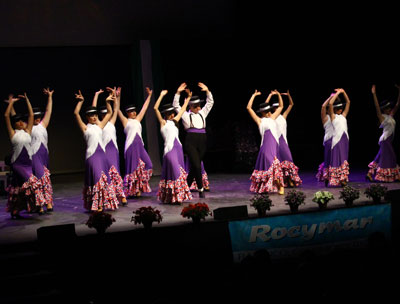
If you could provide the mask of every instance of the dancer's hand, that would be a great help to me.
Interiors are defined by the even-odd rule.
[[[152,91],[153,92],[150,88],[146,87],[146,91],[148,95],[152,95]]]
[[[98,95],[104,92],[104,90],[100,89],[100,90],[94,93],[97,95]]]
[[[281,95],[291,96],[290,95],[290,93],[288,89],[286,93],[281,93]]]
[[[201,89],[202,91],[209,92],[209,90],[207,86],[203,83],[199,82],[198,85]]]
[[[13,94],[9,94],[8,99],[4,100],[4,102],[9,103],[7,104],[13,103],[21,99],[19,98],[13,98],[14,96]]]
[[[25,91],[23,95],[21,94],[17,96],[28,101],[30,100],[28,99],[27,95]]]
[[[182,83],[178,88],[177,90],[177,94],[179,94],[185,90],[187,86],[187,84],[186,83]]]
[[[376,88],[375,84],[373,85],[372,86],[371,90],[372,94],[376,94]]]
[[[261,92],[257,90],[255,90],[255,92],[253,94],[254,97],[257,96],[261,95]]]
[[[55,90],[50,90],[49,87],[48,88],[44,88],[43,90],[44,94],[49,96],[50,97],[53,95],[54,91]]]
[[[83,102],[84,100],[84,98],[80,90],[79,89],[78,94],[75,94],[75,98],[79,101],[77,102]]]
[[[168,90],[162,90],[160,94],[160,96],[164,97],[168,92]]]

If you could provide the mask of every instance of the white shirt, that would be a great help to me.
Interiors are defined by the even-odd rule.
[[[181,145],[181,143],[179,140],[179,130],[176,126],[173,120],[167,120],[165,125],[162,127],[160,131],[162,136],[164,140],[164,155],[166,154],[173,149],[173,148],[175,140],[176,138]]]
[[[35,154],[40,148],[41,144],[43,144],[48,152],[48,134],[46,129],[41,122],[37,125],[34,125],[32,129],[31,135],[32,139],[31,142],[32,154]]]
[[[275,121],[277,126],[278,136],[279,139],[281,135],[282,135],[286,143],[288,143],[287,140],[287,124],[286,119],[282,116],[284,115],[279,115],[276,119]]]
[[[87,145],[86,154],[86,159],[87,159],[94,154],[99,144],[105,153],[105,148],[102,139],[102,130],[98,125],[94,124],[87,124],[87,128],[85,132],[84,133],[84,137]]]
[[[395,119],[390,115],[384,114],[381,115],[385,118],[384,119],[382,123],[381,122],[380,128],[383,128],[383,132],[379,140],[379,143],[384,140],[385,140],[393,134],[394,134],[396,123]]]
[[[214,102],[211,92],[207,93],[206,103],[204,107],[196,114],[189,111],[183,113],[182,117],[181,117],[183,125],[185,129],[185,130],[190,128],[203,129],[207,126],[205,120],[213,106]],[[173,102],[173,106],[178,113],[182,107],[179,105],[179,101],[180,95],[176,94],[175,94]],[[192,127],[191,124],[191,119],[192,121]]]
[[[348,133],[347,120],[343,115],[339,114],[335,114],[335,117],[332,123],[334,130],[334,135],[332,141],[332,150],[334,147],[340,140],[344,133],[345,135],[346,133],[347,138],[349,138]]]
[[[328,120],[327,120],[323,126],[325,131],[324,140],[323,139],[323,144],[334,136],[334,130],[333,125],[332,123],[329,115],[327,115]]]
[[[107,146],[111,140],[118,151],[117,139],[116,134],[116,129],[114,124],[110,122],[107,122],[106,126],[103,129],[102,138],[104,146]]]
[[[11,160],[11,163],[14,163],[20,154],[24,146],[28,153],[30,160],[32,155],[31,146],[31,135],[25,131],[23,130],[15,130],[15,133],[11,140],[13,152]]]
[[[279,144],[279,134],[277,129],[277,125],[275,121],[271,118],[263,117],[262,119],[261,117],[261,122],[259,126],[259,130],[262,138],[260,147],[261,146],[263,145],[264,138],[264,135],[267,130],[270,130],[277,143]]]
[[[125,135],[126,133],[125,150],[124,149],[125,153],[129,147],[132,143],[136,135],[139,135],[143,143],[142,135],[141,137],[142,130],[142,126],[140,122],[138,120],[129,118],[126,126],[124,129]]]

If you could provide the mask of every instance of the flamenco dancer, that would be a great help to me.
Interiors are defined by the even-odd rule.
[[[39,214],[43,214],[43,206],[46,202],[41,189],[42,187],[41,182],[37,177],[33,175],[32,168],[31,135],[33,126],[34,114],[29,100],[26,94],[18,96],[21,98],[15,98],[9,94],[8,105],[5,114],[5,122],[12,146],[12,150],[11,165],[13,173],[11,184],[7,189],[9,193],[6,210],[11,213],[11,219],[18,219],[23,218],[19,213],[23,210],[31,211],[35,210],[39,210]],[[22,115],[17,114],[10,118],[10,114],[13,108],[14,103],[21,99],[25,99],[28,110],[28,123],[24,122]]]
[[[298,187],[302,182],[298,174],[298,167],[294,164],[292,156],[287,140],[287,117],[294,105],[292,98],[288,89],[287,93],[282,93],[280,94],[288,96],[289,101],[289,105],[283,114],[278,115],[278,116],[275,120],[277,127],[279,139],[279,149],[278,158],[281,164],[283,174],[284,178],[284,186]],[[273,112],[278,106],[279,108],[279,103],[273,103]]]
[[[325,133],[324,134],[323,144],[324,148],[324,162],[320,164],[316,177],[318,181],[325,182],[326,187],[329,182],[329,169],[331,158],[332,140],[334,133],[333,125],[331,121],[330,116],[327,112],[327,108],[329,107],[329,100],[333,97],[334,93],[332,93],[328,99],[324,102],[321,108],[321,118],[322,124],[324,128]]]
[[[400,169],[397,163],[396,155],[393,148],[393,140],[396,123],[395,119],[393,117],[397,111],[400,105],[400,86],[395,86],[399,89],[399,93],[397,101],[394,107],[390,101],[386,101],[381,104],[379,104],[376,92],[376,87],[374,84],[371,89],[378,119],[380,123],[380,128],[383,128],[383,132],[379,140],[380,149],[374,160],[368,165],[369,169],[367,177],[370,181],[389,182],[393,182],[400,179]]]
[[[31,135],[32,139],[31,143],[32,153],[32,170],[34,175],[40,180],[42,187],[43,195],[46,201],[46,211],[49,212],[53,211],[53,191],[50,177],[49,164],[48,137],[47,128],[49,124],[52,112],[52,106],[53,102],[52,98],[54,91],[46,87],[43,91],[48,97],[48,99],[45,113],[41,112],[39,108],[33,108],[34,116],[34,123]]]
[[[112,116],[111,117],[103,129],[102,134],[103,145],[105,146],[105,150],[106,158],[108,165],[108,174],[115,191],[117,197],[122,206],[126,206],[127,202],[125,194],[124,194],[122,177],[121,177],[120,173],[119,152],[117,142],[116,131],[115,124],[120,106],[120,101],[117,94],[120,92],[115,89],[107,88],[109,92],[108,99],[112,100],[114,95],[116,97],[114,101],[113,108]],[[107,106],[100,106],[98,116],[100,121],[103,121],[107,112]],[[100,90],[95,93],[95,95],[93,99],[92,106],[96,108],[99,95],[105,91]]]
[[[200,105],[202,101],[198,96],[192,96],[189,105],[190,111],[183,113],[182,118],[183,125],[186,132],[184,147],[186,153],[189,159],[189,168],[188,179],[189,183],[194,179],[195,179],[200,198],[205,198],[203,180],[201,167],[201,163],[204,157],[206,150],[206,143],[207,139],[206,134],[206,119],[213,106],[214,102],[213,97],[207,86],[199,81],[198,85],[202,91],[206,92],[206,104],[202,109]],[[179,102],[180,95],[187,87],[187,83],[182,83],[179,87],[174,97],[173,104],[174,107],[179,113],[181,109]]]
[[[145,149],[142,137],[142,129],[141,122],[146,112],[152,96],[152,90],[145,88],[148,95],[138,115],[135,105],[130,105],[126,106],[125,110],[127,117],[124,116],[121,110],[118,111],[118,115],[124,128],[126,136],[124,155],[125,157],[125,169],[124,186],[125,196],[130,197],[135,196],[140,197],[142,192],[151,192],[149,181],[152,175],[152,163],[150,157]],[[118,99],[120,99],[120,90],[118,94]]]
[[[255,167],[251,177],[251,182],[250,191],[257,193],[262,193],[277,192],[282,195],[284,194],[284,187],[283,174],[281,164],[278,158],[279,154],[279,140],[277,126],[275,122],[276,119],[280,114],[283,108],[283,101],[280,93],[275,90],[270,93],[267,99],[268,101],[274,95],[278,95],[279,101],[279,105],[272,114],[272,106],[266,102],[259,105],[258,111],[261,115],[261,119],[252,108],[255,97],[261,95],[261,92],[256,90],[251,97],[247,105],[247,109],[251,117],[256,123],[259,129],[262,138],[260,148]]]
[[[186,200],[191,200],[192,196],[187,181],[187,174],[184,168],[185,168],[182,145],[179,139],[179,134],[178,123],[186,109],[191,97],[191,92],[187,90],[188,95],[185,99],[184,105],[181,107],[179,112],[175,117],[175,107],[171,104],[164,104],[160,112],[159,107],[163,98],[168,92],[167,90],[163,90],[155,104],[154,109],[157,117],[160,123],[160,131],[164,141],[164,150],[162,170],[157,197],[162,203],[180,204]]]
[[[97,109],[89,105],[85,112],[88,124],[84,124],[80,116],[80,112],[84,99],[80,90],[75,96],[78,102],[75,108],[74,113],[78,125],[82,132],[87,145],[86,151],[85,170],[85,185],[83,193],[84,202],[84,206],[87,210],[94,211],[101,211],[104,209],[109,209],[113,210],[118,208],[118,201],[114,189],[107,176],[108,170],[108,164],[106,159],[105,150],[102,140],[102,130],[105,126],[112,115],[110,101],[107,97],[107,113],[101,122],[98,120]]]
[[[336,93],[332,97],[329,102],[329,114],[333,126],[334,132],[332,139],[331,155],[328,173],[328,182],[326,182],[326,186],[344,186],[348,183],[349,167],[348,159],[349,141],[348,130],[346,117],[348,114],[350,106],[350,100],[345,90],[340,88],[341,89],[335,89]],[[338,95],[342,93],[346,102],[343,111],[343,104]]]

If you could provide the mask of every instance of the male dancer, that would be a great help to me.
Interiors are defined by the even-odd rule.
[[[202,161],[206,151],[206,122],[205,120],[213,106],[214,102],[213,97],[207,86],[199,81],[198,85],[202,91],[205,91],[207,96],[205,105],[202,109],[200,105],[202,101],[198,96],[192,96],[189,102],[189,111],[182,114],[182,121],[184,128],[187,133],[185,138],[184,149],[189,158],[190,164],[190,170],[187,179],[189,182],[195,179],[197,184],[200,198],[205,198],[204,190],[203,186],[201,168],[201,161]],[[182,83],[177,90],[173,102],[174,107],[178,112],[181,108],[179,101],[180,95],[182,91],[186,90],[187,87],[187,83]]]

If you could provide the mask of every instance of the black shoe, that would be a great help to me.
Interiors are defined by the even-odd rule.
[[[24,217],[22,217],[19,213],[13,214],[11,211],[11,218],[14,219],[24,219]]]
[[[205,198],[205,195],[204,190],[202,191],[197,192],[199,193],[199,198]]]

